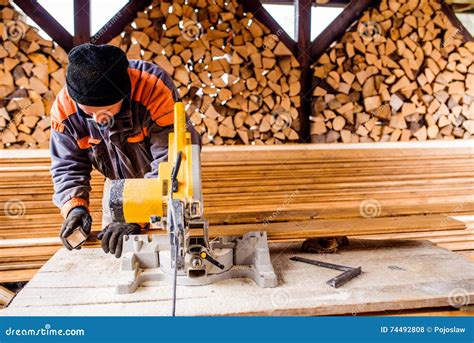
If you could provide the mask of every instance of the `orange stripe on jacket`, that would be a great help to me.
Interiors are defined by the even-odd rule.
[[[155,75],[135,69],[129,68],[128,70],[131,82],[132,92],[132,99],[143,104],[149,111],[151,115],[151,119],[161,126],[167,126],[173,124],[174,120],[173,114],[174,106],[174,101],[172,92],[164,83],[164,82]]]
[[[144,131],[142,131],[138,134],[133,136],[128,137],[127,140],[128,142],[132,143],[136,143],[141,142],[145,139],[145,135]]]
[[[77,138],[77,143],[80,149],[87,149],[91,147],[93,146],[91,145],[96,145],[100,143],[101,141],[101,139],[96,139],[89,136],[85,136],[85,137],[78,139]]]
[[[65,129],[65,125],[59,122],[53,118],[51,118],[51,125],[52,129],[58,132],[63,133]]]
[[[57,121],[55,122],[61,123],[67,119],[68,117],[77,112],[76,104],[70,97],[67,92],[66,87],[63,87],[58,94],[52,106],[51,111],[52,120]]]

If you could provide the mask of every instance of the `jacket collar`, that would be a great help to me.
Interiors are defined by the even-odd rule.
[[[120,111],[113,118],[111,122],[111,126],[101,130],[104,133],[109,132],[109,137],[117,133],[132,130],[133,128],[132,113],[131,108],[130,93],[124,99]],[[86,114],[76,103],[77,112],[82,118],[86,119],[87,123],[89,127],[93,126],[95,129],[100,130],[98,124],[94,121],[92,117]]]
[[[132,130],[133,128],[132,112],[131,108],[130,93],[124,99],[120,111],[113,118],[114,120],[113,124],[110,128],[110,133],[111,135],[115,133]]]

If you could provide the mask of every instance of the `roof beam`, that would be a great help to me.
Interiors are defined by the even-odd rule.
[[[457,28],[459,33],[463,36],[465,41],[473,41],[473,37],[460,21],[456,15],[455,14],[451,6],[447,4],[443,1],[442,4],[442,10],[445,15],[446,15],[453,25]]]
[[[36,1],[38,0],[14,0],[14,3],[20,7],[23,12],[27,15],[42,29],[57,43],[67,52],[71,50],[73,46],[73,37],[55,18],[51,16],[49,12]]]
[[[115,37],[123,32],[124,28],[129,24],[133,22],[137,15],[137,12],[142,11],[151,4],[151,0],[129,0],[129,2],[116,13],[91,39],[91,43],[96,44],[106,44]]]
[[[296,54],[296,42],[286,32],[275,20],[262,5],[262,3],[258,0],[238,0],[243,6],[245,12],[252,13],[255,18],[268,28],[271,32],[279,37],[279,38],[293,54]]]
[[[375,4],[378,0],[352,0],[350,4],[346,7],[340,15],[336,17],[320,35],[312,42],[311,51],[311,57],[314,62],[328,49],[333,42],[341,38],[354,21],[360,18],[360,17],[364,11]]]
[[[344,7],[351,1],[349,0],[330,0],[329,2],[322,4],[317,3],[316,1],[312,0],[312,6],[323,7]],[[281,5],[294,5],[294,1],[290,0],[261,0],[262,4]]]

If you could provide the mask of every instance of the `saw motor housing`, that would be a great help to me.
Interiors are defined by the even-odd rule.
[[[175,105],[174,118],[174,132],[169,134],[168,161],[160,163],[157,178],[112,180],[106,192],[112,221],[130,223],[150,223],[150,227],[167,230],[167,235],[134,235],[124,237],[122,259],[122,276],[117,288],[118,293],[131,293],[143,282],[153,280],[169,280],[177,269],[177,284],[202,285],[228,278],[251,277],[260,287],[274,287],[278,284],[270,259],[266,232],[250,232],[240,237],[218,237],[209,242],[208,222],[204,217],[201,177],[200,145],[192,144],[191,135],[187,128],[184,105],[178,101]]]

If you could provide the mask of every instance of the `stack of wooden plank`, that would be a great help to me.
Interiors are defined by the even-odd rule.
[[[463,34],[466,29],[460,24],[456,26],[444,13],[441,2],[432,0],[381,0],[379,4],[365,11],[356,24],[351,26],[341,39],[323,54],[314,66],[315,88],[313,93],[314,109],[311,133],[313,142],[320,143],[342,142],[346,143],[384,141],[401,141],[438,139],[471,138],[474,134],[474,42],[464,42]]]
[[[474,140],[409,143],[381,143],[375,144],[254,147],[204,147],[202,154],[203,193],[206,217],[211,222],[211,235],[236,234],[256,230],[267,230],[271,240],[292,240],[312,237],[373,235],[379,238],[428,238],[457,250],[474,250],[473,229],[465,230],[465,223],[447,217],[474,215]],[[60,247],[57,235],[62,222],[59,212],[51,202],[52,186],[48,172],[49,162],[48,151],[4,151],[0,153],[0,207],[5,210],[0,212],[0,281],[26,279]],[[95,232],[100,228],[100,202],[103,178],[95,172],[92,179],[93,190],[91,203]]]

